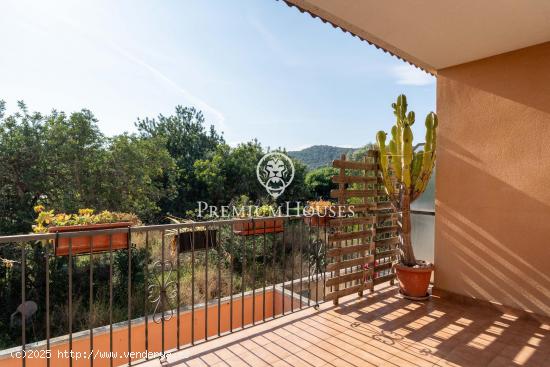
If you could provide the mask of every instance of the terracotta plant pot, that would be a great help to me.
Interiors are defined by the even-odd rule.
[[[84,236],[66,237],[59,238],[55,247],[55,256],[65,256],[69,255],[69,241],[71,241],[71,255],[90,254],[90,240],[93,253],[109,251],[110,247],[110,234],[89,234]],[[49,227],[48,232],[53,233],[74,232],[100,230],[119,228],[127,228],[131,226],[131,222],[119,222],[112,223],[85,225],[61,226]],[[125,248],[128,248],[128,232],[121,232],[111,234],[111,245],[113,250]]]
[[[264,220],[260,219],[254,219],[254,223],[250,221],[237,222],[233,224],[233,232],[238,235],[244,236],[255,235],[261,235],[265,233],[279,233],[284,231],[284,223],[283,219],[268,219]]]
[[[329,216],[325,215],[326,216],[321,216],[317,214],[310,216],[304,216],[304,221],[307,225],[315,227],[326,227],[330,218]]]
[[[178,235],[176,235],[176,242],[178,245],[179,253],[190,252],[194,249],[195,251],[200,250],[206,250],[207,238],[208,240],[208,248],[217,247],[218,241],[217,230],[197,230],[193,232],[182,232]]]
[[[404,295],[417,298],[421,298],[427,296],[428,289],[433,269],[433,265],[416,268],[408,267],[401,264],[397,264],[393,266],[396,270],[400,288]]]

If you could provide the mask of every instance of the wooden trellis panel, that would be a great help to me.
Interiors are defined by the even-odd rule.
[[[398,214],[393,207],[385,193],[382,174],[379,168],[376,175],[377,179],[376,185],[377,194],[373,199],[373,205],[369,211],[375,218],[375,252],[374,257],[375,259],[373,281],[373,286],[379,284],[389,281],[393,286],[396,275],[393,266],[398,261],[398,247],[400,243],[398,221]],[[378,150],[371,150],[368,154],[370,158],[374,162],[378,162]]]
[[[349,206],[353,205],[355,216],[347,218],[333,218],[329,220],[329,233],[327,237],[327,271],[332,273],[326,282],[326,287],[330,287],[330,291],[325,294],[325,300],[333,300],[334,304],[338,304],[339,298],[356,292],[360,297],[366,289],[373,290],[374,285],[388,280],[393,282],[395,276],[392,269],[398,244],[396,216],[391,205],[386,200],[376,157],[377,151],[370,149],[362,162],[348,161],[343,154],[340,159],[333,162],[333,167],[338,168],[340,172],[331,180],[338,185],[338,189],[331,191],[331,197],[338,199],[338,205]]]

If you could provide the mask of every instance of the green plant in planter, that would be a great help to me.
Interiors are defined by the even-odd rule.
[[[327,200],[318,200],[316,201],[308,201],[307,203],[306,212],[311,215],[327,216],[331,214],[330,210],[334,205],[333,203]]]
[[[278,212],[278,208],[275,204],[263,203],[259,205],[255,205],[246,195],[242,195],[239,197],[234,199],[230,205],[230,209],[232,214],[239,218],[266,217],[276,216]]]
[[[34,206],[34,211],[38,214],[32,229],[36,233],[47,233],[49,227],[64,226],[86,225],[122,222],[130,222],[134,225],[139,225],[142,223],[135,214],[127,213],[104,211],[94,215],[94,209],[79,209],[77,213],[72,214],[60,213],[55,213],[54,210],[46,210],[42,205]]]
[[[379,131],[376,137],[379,150],[379,161],[387,194],[396,208],[401,212],[401,231],[402,253],[401,260],[404,265],[413,267],[418,264],[414,254],[411,237],[410,204],[421,195],[425,190],[431,175],[435,161],[436,133],[438,122],[436,114],[431,111],[427,116],[425,122],[426,129],[425,142],[413,147],[413,134],[411,128],[415,121],[415,115],[413,111],[407,112],[407,103],[405,95],[400,95],[392,106],[397,123],[391,128],[391,141],[386,145],[387,134],[383,131]],[[422,147],[424,150],[416,150]]]

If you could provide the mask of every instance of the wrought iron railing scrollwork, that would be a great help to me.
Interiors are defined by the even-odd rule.
[[[152,313],[154,322],[158,324],[164,319],[164,321],[169,321],[174,315],[174,311],[176,307],[175,301],[177,297],[177,282],[172,279],[173,269],[173,263],[169,260],[159,260],[152,265],[155,272],[153,276],[153,284],[148,285],[148,301],[155,306]]]

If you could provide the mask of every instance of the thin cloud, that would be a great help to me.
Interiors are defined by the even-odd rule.
[[[148,71],[158,79],[176,90],[199,109],[208,114],[213,116],[217,123],[218,128],[227,133],[227,127],[224,114],[209,104],[201,98],[195,95],[186,89],[182,87],[157,68],[138,57],[110,39],[103,37],[97,33],[93,33],[86,29],[84,29],[77,23],[69,19],[58,17],[58,19],[82,34],[96,41],[105,45],[115,52]]]
[[[300,60],[293,54],[287,51],[283,44],[279,40],[258,18],[253,16],[249,14],[247,17],[248,21],[257,32],[263,39],[268,48],[287,66],[297,66],[300,64]]]
[[[127,51],[115,43],[110,40],[111,48],[120,54],[149,71],[159,79],[169,85],[181,94],[199,109],[214,116],[217,120],[219,128],[226,132],[225,117],[220,111],[211,106],[206,102],[180,86],[175,82],[155,67],[151,65]]]
[[[415,67],[408,64],[403,64],[395,66],[390,69],[390,73],[395,79],[396,84],[402,85],[423,86],[430,85],[435,82],[435,78],[429,74]]]

